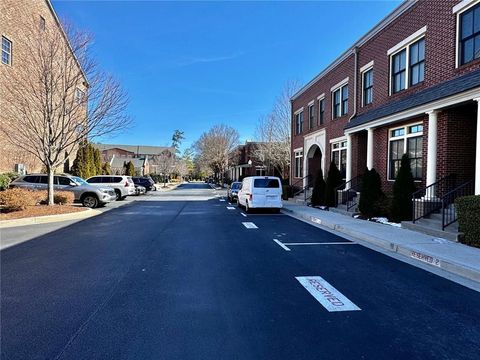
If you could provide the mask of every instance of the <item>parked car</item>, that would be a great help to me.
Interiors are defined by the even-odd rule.
[[[156,190],[154,180],[149,177],[132,177],[132,179],[135,185],[139,185],[145,187],[146,191]]]
[[[278,177],[264,176],[254,176],[252,177],[248,177],[243,179],[241,187],[238,193],[238,206],[243,206],[248,213],[250,209],[257,208],[272,208],[278,211],[282,208],[282,191],[281,182]]]
[[[238,198],[238,192],[242,184],[241,182],[234,182],[228,187],[227,194],[228,200],[231,202],[236,201]]]
[[[135,187],[132,177],[123,175],[100,175],[91,177],[86,180],[89,184],[97,186],[107,186],[113,188],[115,192],[117,200],[124,200],[127,196],[136,194]]]
[[[142,195],[146,193],[146,188],[143,186],[136,184],[135,185],[135,189],[137,197],[138,195]]]
[[[104,205],[109,202],[114,201],[116,197],[114,189],[105,186],[99,187],[90,185],[83,179],[79,177],[68,175],[54,175],[54,190],[70,191],[73,192],[75,202],[82,203],[83,206],[93,208]],[[12,188],[16,187],[37,190],[48,190],[48,174],[28,174],[20,177],[11,182],[10,187]]]

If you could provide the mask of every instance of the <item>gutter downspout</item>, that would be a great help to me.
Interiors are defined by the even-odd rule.
[[[352,116],[349,118],[348,122],[350,122],[357,114],[357,97],[358,77],[358,48],[357,46],[353,49],[354,55],[354,103],[354,107]]]

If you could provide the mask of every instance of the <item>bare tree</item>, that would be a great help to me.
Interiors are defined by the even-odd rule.
[[[284,86],[281,93],[276,99],[272,110],[268,115],[261,118],[256,130],[256,136],[258,143],[257,148],[254,153],[257,159],[264,163],[269,169],[276,168],[283,177],[288,176],[291,160],[291,107],[290,100],[299,87],[298,81],[288,81]]]
[[[8,71],[1,72],[1,83],[6,85],[2,91],[3,105],[0,120],[0,130],[8,141],[40,161],[48,173],[48,205],[53,204],[53,178],[55,169],[63,164],[71,153],[76,151],[79,143],[86,140],[92,140],[103,135],[115,133],[128,127],[131,121],[125,112],[128,100],[126,94],[114,78],[102,72],[90,55],[89,47],[93,39],[84,32],[76,31],[72,26],[49,23],[44,27],[40,26],[36,18],[23,25],[29,36],[24,39],[29,52],[22,60],[22,66]]]
[[[217,177],[220,177],[223,182],[223,176],[228,164],[229,155],[239,143],[239,134],[237,130],[227,125],[222,124],[213,126],[209,131],[203,133],[194,145],[197,155],[197,161],[201,164],[209,167]]]
[[[164,188],[166,185],[167,180],[175,171],[175,167],[176,161],[174,155],[169,151],[165,151],[160,154],[152,157],[151,166],[155,169],[155,173],[162,175],[164,182]]]

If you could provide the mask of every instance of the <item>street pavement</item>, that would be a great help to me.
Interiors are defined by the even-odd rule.
[[[480,352],[480,293],[285,215],[262,212],[247,214],[222,198],[223,192],[212,190],[207,184],[185,184],[170,192],[155,193],[85,220],[67,225],[1,251],[1,359],[364,359],[478,359]],[[14,230],[4,229],[1,238],[14,237]]]

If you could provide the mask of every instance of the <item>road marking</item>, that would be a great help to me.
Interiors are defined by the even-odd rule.
[[[242,212],[241,215],[245,217],[247,217],[247,215],[246,214]]]
[[[295,277],[315,299],[330,312],[349,311],[355,311],[362,310],[320,276],[307,276],[303,277]]]
[[[227,206],[227,209],[230,210],[235,210],[235,207]]]
[[[243,225],[248,229],[257,229],[258,227],[252,222],[242,222]]]
[[[291,246],[294,245],[351,245],[356,244],[354,245],[358,244],[354,242],[316,242],[312,243],[285,243],[283,244]]]
[[[218,201],[225,202],[225,199],[218,199],[220,200]]]
[[[286,244],[284,244],[277,239],[273,239],[273,241],[277,243],[280,246],[286,251],[291,251],[291,249],[286,246],[284,245]]]

